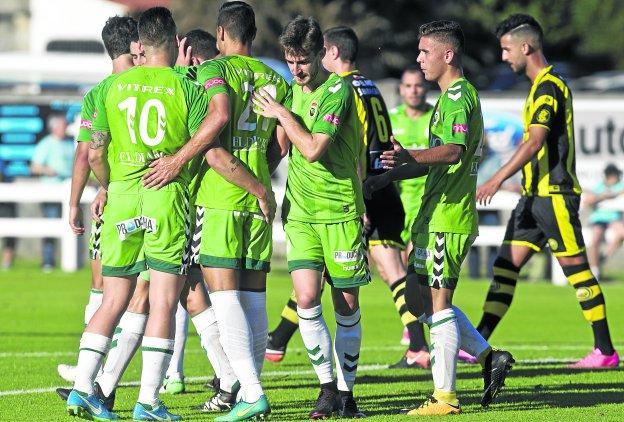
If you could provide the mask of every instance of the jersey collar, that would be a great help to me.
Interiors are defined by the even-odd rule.
[[[533,86],[536,86],[540,83],[542,78],[552,70],[553,66],[554,65],[549,65],[540,71],[537,75],[533,83]]]
[[[344,77],[349,76],[354,74],[358,74],[360,73],[359,70],[355,69],[354,70],[340,73],[338,74],[340,77]]]

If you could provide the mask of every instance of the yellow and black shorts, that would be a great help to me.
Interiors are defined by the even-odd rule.
[[[529,247],[535,251],[539,251],[548,243],[552,253],[556,256],[573,256],[583,252],[585,248],[579,216],[580,196],[576,195],[561,195],[557,194],[549,196],[522,196],[512,214],[507,226],[503,244],[517,245]]]
[[[404,249],[405,245],[401,237],[402,232],[404,227],[405,213],[400,196],[394,184],[392,183],[387,186],[373,193],[371,199],[365,199],[366,212],[370,223],[370,227],[364,231],[367,247],[383,245],[396,247],[400,249]]]

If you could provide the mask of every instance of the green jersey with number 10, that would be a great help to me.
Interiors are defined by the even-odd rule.
[[[291,94],[290,87],[281,76],[259,60],[248,56],[232,55],[204,62],[197,69],[197,81],[204,86],[210,100],[214,95],[221,93],[228,95],[230,107],[230,120],[219,136],[220,145],[225,148],[242,162],[253,175],[270,191],[271,181],[266,154],[269,143],[273,141],[277,119],[265,118],[254,112],[252,100],[253,92],[262,88],[273,96],[280,103],[289,102]],[[208,169],[201,180],[196,204],[210,208],[241,211],[260,212],[257,201],[253,195],[226,180],[213,169]]]
[[[162,156],[175,154],[190,138],[198,128],[206,114],[207,106],[207,97],[200,86],[168,67],[152,67],[138,66],[106,79],[99,90],[95,108],[97,115],[93,124],[93,131],[110,132],[111,141],[108,147],[108,156],[110,168],[110,182],[139,179],[148,171],[150,162]],[[188,185],[192,176],[186,165],[176,179]]]

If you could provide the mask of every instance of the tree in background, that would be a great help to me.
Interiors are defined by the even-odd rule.
[[[533,15],[542,25],[546,34],[546,52],[552,60],[569,62],[571,76],[624,67],[624,49],[613,47],[624,25],[624,5],[621,0],[431,0],[362,0],[358,1],[340,0],[248,0],[255,10],[258,33],[254,46],[254,54],[281,59],[282,55],[277,40],[284,24],[298,14],[315,16],[324,28],[340,25],[352,26],[360,39],[361,47],[359,65],[362,71],[373,78],[398,77],[405,66],[416,61],[418,28],[422,23],[439,19],[454,19],[461,23],[468,41],[464,67],[469,77],[479,88],[488,87],[500,62],[500,49],[492,30],[497,23],[512,13],[527,13]],[[181,32],[200,27],[213,32],[215,27],[216,13],[222,1],[214,0],[173,0],[171,6]]]

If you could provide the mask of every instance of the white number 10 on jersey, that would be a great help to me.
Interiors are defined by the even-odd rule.
[[[164,139],[166,122],[166,112],[163,103],[158,99],[149,99],[143,106],[140,112],[139,121],[139,133],[142,143],[149,146],[156,146]],[[126,122],[130,139],[133,144],[137,144],[136,136],[134,128],[136,119],[137,97],[129,97],[117,105],[119,109],[126,112]],[[152,107],[156,110],[157,118],[156,132],[154,136],[150,136],[148,129],[149,117]]]

